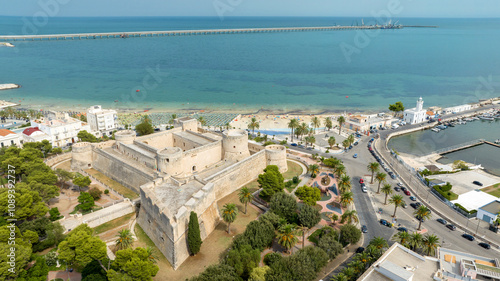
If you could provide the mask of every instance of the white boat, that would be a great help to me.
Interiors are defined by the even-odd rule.
[[[490,121],[494,121],[495,119],[495,118],[487,116],[481,116],[480,119]]]
[[[440,129],[436,128],[432,128],[431,131],[438,132],[440,132]]]
[[[493,142],[496,144],[500,144],[500,139],[498,139]]]

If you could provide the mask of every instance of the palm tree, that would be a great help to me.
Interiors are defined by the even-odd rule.
[[[226,204],[223,206],[222,213],[222,217],[224,221],[228,224],[227,232],[230,234],[230,224],[235,221],[238,212],[235,204],[231,203],[230,204]]]
[[[359,222],[359,218],[358,218],[356,210],[352,210],[350,211],[346,211],[342,214],[341,219],[341,223],[343,223],[347,221],[348,224],[352,224],[353,222],[357,223]]]
[[[374,176],[375,172],[378,172],[379,170],[379,163],[375,162],[371,162],[373,163],[369,163],[369,165],[367,167],[368,171],[371,172],[372,176],[371,177],[371,184],[373,184]]]
[[[145,248],[148,256],[148,258],[151,262],[156,264],[157,263],[158,257],[155,250],[150,246],[148,246]]]
[[[117,236],[116,245],[115,243],[116,247],[117,250],[121,250],[126,249],[132,246],[134,239],[134,238],[130,229],[124,229],[120,231],[119,231]]]
[[[293,142],[294,129],[298,127],[299,127],[299,125],[298,120],[294,118],[295,119],[291,119],[288,125],[288,128],[292,129],[291,130],[291,141]]]
[[[426,234],[423,240],[423,250],[424,254],[431,256],[435,256],[436,249],[440,246],[439,240],[438,236]]]
[[[349,135],[347,139],[350,145],[352,145],[353,144],[355,140],[354,135],[350,134],[352,135]]]
[[[293,227],[293,225],[289,224],[287,224],[278,229],[278,243],[285,248],[287,252],[291,249],[292,249],[294,245],[298,242],[297,232]]]
[[[359,261],[355,260],[354,260],[348,264],[348,267],[350,267],[354,269],[356,275],[357,277],[360,273],[364,272],[365,268],[365,264]]]
[[[387,205],[387,202],[388,196],[392,194],[393,192],[392,188],[390,184],[384,184],[384,185],[381,190],[385,195],[385,200],[384,205]]]
[[[247,204],[253,200],[254,196],[247,187],[244,187],[240,190],[239,195],[239,201],[245,205],[245,212],[243,213],[247,214]]]
[[[349,280],[353,280],[357,278],[354,277],[356,276],[356,272],[355,272],[354,268],[350,267],[347,267],[343,269],[342,272]]]
[[[344,273],[340,273],[335,276],[331,277],[330,281],[349,281],[349,279]]]
[[[171,124],[173,124],[175,119],[177,119],[177,115],[176,114],[172,114],[171,117],[171,118],[168,123]]]
[[[316,141],[315,137],[312,135],[308,137],[309,139],[309,143],[312,144],[310,145],[314,147],[314,145]]]
[[[341,131],[342,127],[346,120],[345,119],[343,116],[339,116],[337,119],[337,121],[339,124],[339,135],[341,135]]]
[[[381,193],[380,192],[380,187],[382,182],[386,180],[386,178],[387,174],[380,172],[378,173],[377,173],[376,177],[375,177],[378,182],[378,187],[377,194]]]
[[[423,238],[422,234],[415,232],[411,234],[409,239],[408,244],[409,245],[411,249],[415,251],[418,248],[422,247],[423,239]]]
[[[305,226],[301,225],[302,226],[298,226],[299,229],[302,234],[302,248],[304,248],[305,244],[305,236],[307,232],[307,231],[309,228]]]
[[[372,239],[369,244],[370,245],[374,246],[375,248],[380,250],[388,247],[388,243],[387,242],[384,238],[380,237],[376,237]]]
[[[318,172],[319,174],[319,166],[316,164],[312,164],[308,167],[310,174],[311,172],[311,177],[315,177],[313,176],[317,174]]]
[[[317,117],[315,117],[317,116],[313,117],[312,122],[314,128],[316,129],[320,127],[321,125],[321,120]]]
[[[351,184],[350,177],[347,175],[342,175],[339,181],[338,182],[339,189],[341,193],[348,191],[351,191]]]
[[[340,164],[334,168],[334,171],[337,177],[338,178],[339,178],[343,175],[345,174],[345,170],[346,170],[345,166],[341,164]]]
[[[400,231],[394,236],[393,236],[392,240],[397,242],[404,246],[408,246],[408,244],[410,240],[410,235],[408,232],[404,231]]]
[[[330,138],[329,136],[328,143],[330,147],[331,150],[335,145],[336,141],[335,137],[331,136]]]
[[[391,197],[389,201],[390,204],[394,204],[395,205],[394,214],[393,213],[392,217],[396,217],[396,212],[398,207],[403,206],[404,204],[403,196],[399,194],[396,194]]]
[[[345,192],[343,193],[342,193],[340,198],[340,202],[343,207],[347,207],[350,206],[351,203],[353,203],[353,193],[351,192]]]
[[[294,133],[297,138],[298,140],[300,136],[303,135],[303,130],[301,126],[300,126],[296,128],[295,127],[295,131]]]
[[[422,205],[416,210],[415,210],[414,214],[417,218],[419,221],[419,225],[418,230],[422,229],[421,228],[421,225],[423,220],[427,220],[431,218],[431,212],[426,206]]]
[[[331,117],[326,117],[325,120],[325,127],[328,128],[328,132],[333,126],[333,125]]]
[[[371,262],[372,258],[371,258],[369,253],[367,251],[363,251],[363,252],[356,255],[355,255],[353,260],[358,261],[362,263],[366,266],[367,265]]]
[[[371,244],[369,244],[366,248],[364,252],[366,252],[370,257],[371,258],[370,263],[379,259],[382,253],[382,250],[377,248],[377,247]]]
[[[328,214],[326,216],[331,220],[332,224],[336,224],[336,221],[339,219],[337,214],[333,213]]]
[[[299,127],[300,129],[300,134],[301,136],[304,135],[308,134],[309,130],[309,128],[307,124],[303,122]]]
[[[248,125],[248,129],[252,130],[252,134],[254,134],[255,129],[259,129],[260,125],[256,118],[254,117],[252,117],[249,124]]]
[[[345,151],[350,145],[348,140],[346,139],[342,142],[342,145],[344,148]]]
[[[200,126],[205,126],[207,123],[204,117],[203,116],[199,116],[201,117],[198,117],[198,122],[202,125]]]

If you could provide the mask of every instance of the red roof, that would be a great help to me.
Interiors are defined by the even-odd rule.
[[[15,133],[9,130],[5,129],[0,129],[0,136],[6,136],[10,134],[15,134]]]
[[[34,132],[41,131],[36,127],[31,127],[26,129],[23,131],[23,135],[24,134],[28,136],[32,136],[30,135],[34,133]]]

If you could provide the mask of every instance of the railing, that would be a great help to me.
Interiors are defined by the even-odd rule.
[[[483,143],[486,141],[483,139],[479,139],[471,141],[445,148],[437,150],[436,150],[430,154],[444,154],[448,152],[471,146],[472,146]]]

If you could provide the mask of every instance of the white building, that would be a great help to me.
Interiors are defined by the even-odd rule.
[[[452,107],[445,108],[441,111],[443,111],[443,114],[453,114],[469,110],[473,109],[472,108],[471,104],[463,104],[465,105],[461,105]]]
[[[41,131],[48,135],[50,139],[49,140],[54,147],[62,147],[67,145],[78,141],[77,135],[79,131],[84,130],[90,132],[90,126],[86,123],[74,118],[69,117],[68,113],[50,112],[48,116],[49,117],[42,121],[36,120],[31,122],[31,126],[36,127]]]
[[[423,110],[423,103],[424,103],[422,98],[421,96],[418,100],[415,108],[405,110],[403,114],[403,121],[404,121],[408,124],[415,124],[423,122],[426,120],[426,116],[427,110]]]
[[[116,124],[117,116],[117,112],[114,110],[106,109],[102,109],[100,105],[96,105],[91,107],[87,110],[87,121],[90,126],[90,131],[98,137],[100,137],[105,134],[109,135],[111,136],[113,131],[117,128]]]
[[[22,133],[22,137],[25,143],[28,142],[40,142],[44,140],[48,140],[50,143],[51,139],[50,136],[43,132],[37,127],[32,127],[25,129]]]
[[[497,199],[477,209],[477,213],[476,217],[491,224],[492,223],[497,219],[498,215],[500,212],[500,199]]]
[[[21,136],[9,130],[5,129],[0,129],[0,146],[3,147],[8,147],[14,145],[21,147],[23,142]]]

